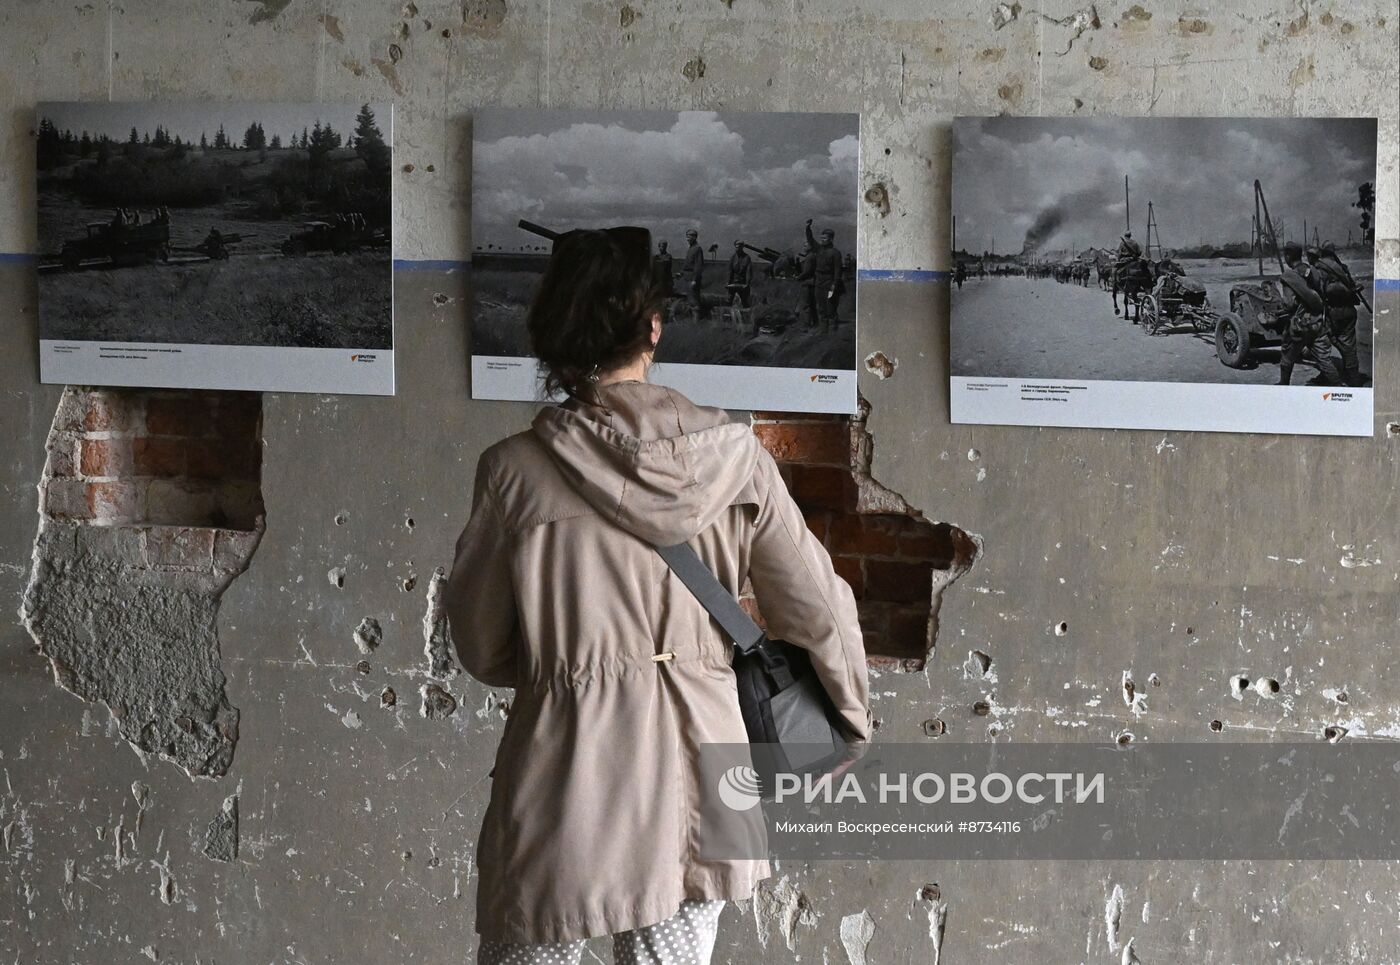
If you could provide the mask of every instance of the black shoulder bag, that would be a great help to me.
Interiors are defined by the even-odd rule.
[[[740,709],[751,746],[755,769],[769,791],[774,773],[818,774],[827,772],[854,756],[843,721],[812,667],[806,651],[790,643],[769,639],[687,543],[657,548],[658,554],[736,644],[732,665],[737,681]]]

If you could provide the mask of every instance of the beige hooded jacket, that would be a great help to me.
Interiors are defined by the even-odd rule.
[[[808,649],[821,680],[854,733],[869,738],[866,662],[855,601],[787,491],[774,462],[746,425],[730,423],[722,409],[698,407],[671,389],[639,381],[602,386],[599,406],[572,402],[542,409],[529,430],[497,442],[478,461],[471,517],[459,541],[445,600],[455,648],[466,671],[491,686],[516,688],[498,754],[478,848],[477,931],[486,939],[513,942],[560,942],[642,927],[670,917],[685,898],[742,899],[770,872],[764,860],[703,861],[696,854],[694,824],[702,794],[693,767],[698,744],[746,742],[730,660],[733,646],[651,547],[688,541],[728,588],[737,593],[748,576],[771,635]]]

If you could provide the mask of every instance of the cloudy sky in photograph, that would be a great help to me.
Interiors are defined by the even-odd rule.
[[[995,244],[1000,253],[1019,253],[1027,241],[1038,241],[1042,250],[1115,246],[1125,227],[1123,175],[1130,177],[1132,231],[1142,240],[1150,199],[1164,247],[1249,241],[1254,205],[1253,180],[1260,179],[1274,224],[1286,224],[1290,238],[1299,236],[1306,218],[1310,236],[1316,224],[1323,240],[1346,242],[1348,229],[1359,239],[1358,185],[1376,177],[1376,125],[1367,119],[1091,118],[957,118],[954,129],[953,213],[957,218],[957,247],[980,252]]]
[[[727,253],[735,239],[791,251],[802,243],[804,220],[814,218],[814,228],[833,227],[838,249],[854,252],[858,182],[858,115],[494,110],[478,112],[473,119],[473,248],[514,250],[540,240],[516,227],[521,217],[556,230],[635,223],[648,228],[678,256],[685,248],[684,230],[696,227],[703,247],[716,243]]]

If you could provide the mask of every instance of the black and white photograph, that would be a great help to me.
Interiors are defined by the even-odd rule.
[[[188,103],[70,103],[41,103],[36,111],[41,375],[46,382],[359,394],[394,393],[391,207],[392,119],[388,104]]]
[[[1352,435],[1372,435],[1372,325],[1377,124],[1370,118],[994,118],[956,118],[954,129],[950,334],[951,412],[955,422]]]
[[[526,315],[558,234],[573,229],[631,225],[649,229],[653,247],[653,274],[664,295],[665,315],[651,380],[677,387],[699,403],[731,407],[850,413],[855,408],[857,232],[859,118],[858,114],[497,110],[478,111],[473,117],[472,300],[473,395],[477,398],[539,400],[542,392],[526,329]]]

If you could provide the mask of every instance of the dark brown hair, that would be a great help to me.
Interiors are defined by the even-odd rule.
[[[588,375],[626,365],[651,346],[652,317],[661,311],[662,302],[652,278],[650,233],[641,228],[612,228],[604,230],[573,230],[562,235],[554,242],[552,255],[528,314],[527,323],[534,353],[545,370],[545,389],[550,396],[561,391],[572,397],[590,397]]]

